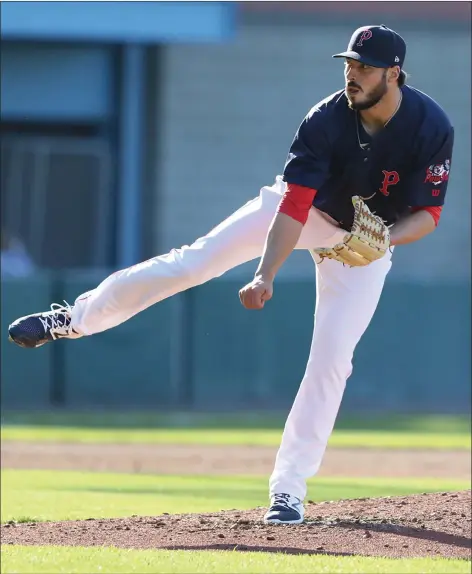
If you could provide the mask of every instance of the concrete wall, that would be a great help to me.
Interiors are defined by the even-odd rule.
[[[343,86],[342,64],[331,59],[332,54],[344,48],[357,22],[353,20],[335,25],[324,22],[254,23],[243,24],[234,43],[221,46],[170,46],[165,48],[162,111],[156,130],[161,139],[158,180],[160,197],[158,219],[156,226],[156,250],[163,251],[192,241],[253,196],[282,170],[288,148],[299,122],[314,103]],[[471,73],[470,29],[466,26],[448,30],[433,24],[417,28],[398,22],[394,27],[407,39],[408,51],[405,68],[411,75],[410,83],[433,97],[446,109],[456,129],[456,143],[446,208],[438,232],[415,245],[397,249],[390,280],[409,278],[416,281],[463,281],[470,277],[470,188],[471,156],[470,151],[471,105],[470,95]],[[283,275],[311,276],[312,267],[305,253],[295,253],[282,271]],[[446,36],[448,42],[438,42],[438,36]],[[238,272],[247,274],[246,265]]]

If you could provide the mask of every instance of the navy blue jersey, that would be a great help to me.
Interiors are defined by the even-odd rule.
[[[402,86],[403,98],[398,111],[387,125],[372,137],[365,132],[357,112],[350,109],[344,90],[336,92],[312,108],[298,129],[289,152],[283,174],[284,181],[312,188],[318,191],[312,205],[336,219],[345,230],[351,229],[353,219],[352,196],[358,195],[364,198],[371,211],[383,218],[389,226],[415,207],[443,205],[447,188],[451,163],[454,135],[453,127],[442,108],[427,95],[409,86]]]

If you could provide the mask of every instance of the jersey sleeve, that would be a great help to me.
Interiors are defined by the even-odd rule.
[[[406,193],[410,207],[442,206],[444,203],[450,175],[454,138],[454,132],[452,128],[436,145],[431,147],[431,152],[422,154],[424,158],[418,166],[418,169],[407,179],[406,186]]]
[[[291,145],[284,168],[283,176],[284,182],[295,184],[317,190],[321,187],[328,177],[329,173],[329,167],[330,147],[326,133],[326,111],[315,108],[305,118],[298,129]]]

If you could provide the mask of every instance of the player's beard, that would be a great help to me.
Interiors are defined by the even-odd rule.
[[[387,70],[384,70],[383,75],[377,86],[370,91],[362,102],[355,102],[351,100],[348,92],[346,90],[346,95],[348,100],[348,104],[350,108],[357,111],[361,111],[369,109],[378,104],[383,97],[387,92],[388,88],[387,81]]]

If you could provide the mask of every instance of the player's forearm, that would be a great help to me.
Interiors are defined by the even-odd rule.
[[[408,215],[393,225],[390,231],[390,242],[392,246],[397,245],[402,245],[412,243],[431,233],[436,228],[436,224],[431,214],[426,211],[418,211],[409,215]]]
[[[269,230],[263,254],[255,275],[260,275],[268,279],[273,280],[277,272],[296,246],[301,234],[304,225],[288,215],[278,212],[275,217]]]

